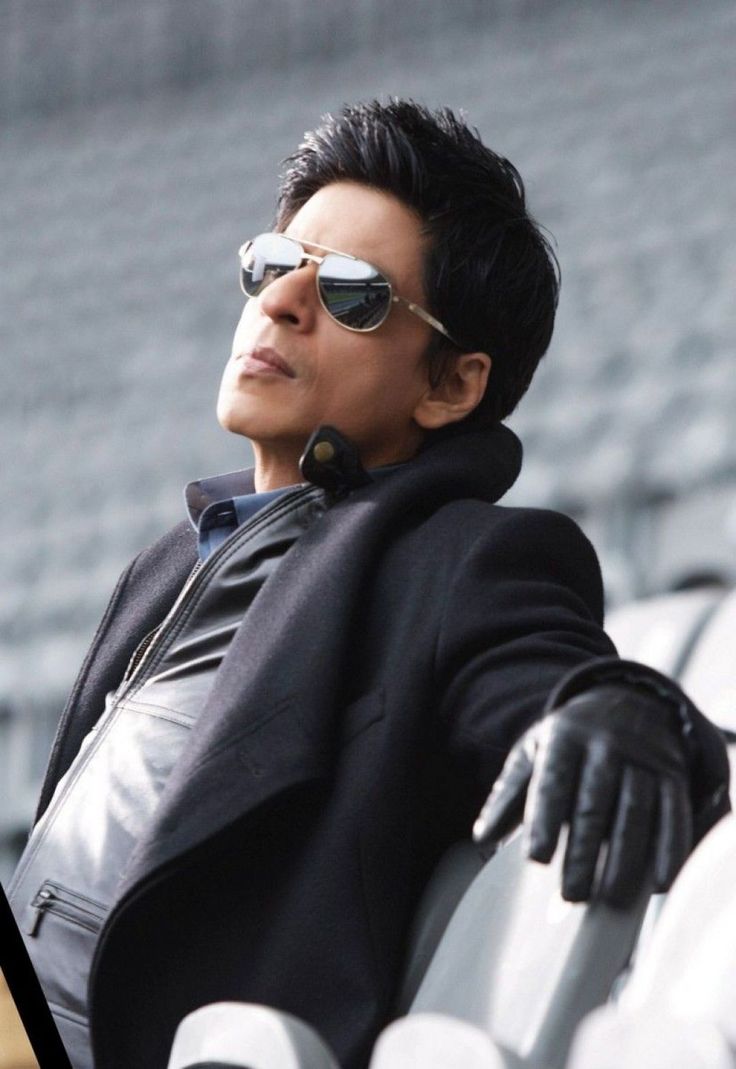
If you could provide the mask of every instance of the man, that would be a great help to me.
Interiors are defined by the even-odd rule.
[[[619,902],[637,888],[654,849],[656,884],[666,887],[690,846],[692,822],[705,828],[725,809],[727,766],[720,738],[670,682],[617,660],[602,627],[602,589],[594,550],[571,521],[557,514],[495,505],[519,472],[521,447],[501,421],[517,404],[550,340],[557,294],[556,263],[527,211],[519,174],[449,112],[431,113],[408,101],[350,107],[315,130],[291,158],[281,187],[275,231],[246,242],[239,253],[245,302],[217,403],[222,426],[253,441],[255,469],[189,485],[189,518],[131,563],[118,585],[62,718],[33,832],[12,886],[12,901],[76,1065],[106,1069],[164,1065],[176,1023],[195,1006],[227,998],[272,1004],[316,1025],[347,1069],[364,1065],[377,1032],[389,1017],[408,924],[425,878],[447,845],[467,835],[514,742],[519,741],[477,826],[478,838],[502,836],[519,820],[532,771],[529,813],[532,854],[550,856],[562,822],[572,821],[564,890],[572,898],[590,895],[599,848],[607,840],[609,858],[597,893]]]

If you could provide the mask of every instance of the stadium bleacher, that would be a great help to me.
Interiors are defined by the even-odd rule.
[[[247,449],[217,428],[211,409],[241,300],[234,283],[234,251],[243,236],[269,222],[278,162],[319,114],[345,100],[393,91],[465,108],[486,139],[516,162],[527,181],[532,207],[557,238],[563,270],[563,293],[555,341],[513,422],[526,446],[525,472],[509,499],[569,509],[589,528],[610,571],[612,597],[655,591],[677,570],[709,562],[732,571],[736,442],[729,429],[736,396],[734,279],[736,272],[734,165],[732,56],[736,30],[731,4],[718,1],[704,12],[686,4],[632,4],[619,16],[604,4],[531,6],[513,19],[428,26],[427,37],[349,56],[295,59],[286,78],[279,69],[243,67],[243,76],[126,99],[124,92],[100,105],[57,110],[53,116],[19,115],[0,135],[6,269],[0,281],[4,375],[2,423],[5,451],[3,497],[22,515],[4,555],[0,638],[6,691],[19,695],[32,686],[63,694],[112,583],[129,556],[180,515],[180,486],[194,475],[247,462]],[[682,511],[690,499],[700,521]],[[98,37],[110,30],[101,14]]]

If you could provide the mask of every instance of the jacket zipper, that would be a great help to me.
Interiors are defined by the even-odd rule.
[[[121,683],[125,685],[132,680],[152,644],[165,625],[180,605],[194,578],[202,567],[204,562],[200,560],[196,562],[167,616],[164,621],[145,635],[136,648],[129,662]]]
[[[106,907],[100,903],[53,881],[45,880],[30,904],[30,915],[24,927],[27,935],[36,936],[43,916],[47,913],[55,914],[76,925],[95,933],[99,931],[107,913]]]
[[[140,642],[133,653],[123,676],[122,683],[126,683],[134,673],[144,656],[146,651],[160,629],[161,625],[159,625],[146,634]]]
[[[115,695],[115,704],[130,692],[137,683],[143,682],[142,677],[145,668],[166,632],[187,598],[201,573],[211,571],[225,546],[230,544],[228,540],[203,561],[197,561],[171,609],[160,625],[144,637],[132,657],[120,686]],[[282,507],[287,501],[291,504],[314,493],[316,487],[309,485],[278,499],[276,505]],[[239,534],[250,530],[251,524],[247,521],[239,529]]]

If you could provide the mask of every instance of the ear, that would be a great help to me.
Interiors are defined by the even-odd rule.
[[[441,382],[435,387],[429,387],[419,400],[413,414],[417,424],[425,430],[434,430],[463,419],[477,407],[485,392],[492,363],[490,355],[483,352],[461,353]]]

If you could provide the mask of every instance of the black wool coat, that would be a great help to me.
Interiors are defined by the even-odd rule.
[[[390,1015],[412,910],[429,871],[448,844],[466,835],[513,741],[540,715],[547,695],[563,673],[588,660],[616,652],[602,629],[602,583],[593,548],[572,521],[557,513],[495,505],[518,474],[521,450],[513,433],[500,426],[439,441],[381,481],[359,489],[333,507],[304,533],[258,593],[216,675],[211,694],[166,787],[154,819],[122,875],[118,899],[102,931],[90,975],[89,997],[92,1039],[98,1069],[164,1069],[175,1028],[186,1012],[211,1001],[234,999],[276,1005],[316,1026],[347,1069],[365,1065],[375,1036]],[[196,558],[195,535],[184,522],[135,559],[121,577],[63,715],[42,794],[40,812],[103,708],[105,693],[118,685],[135,645],[168,611]]]

